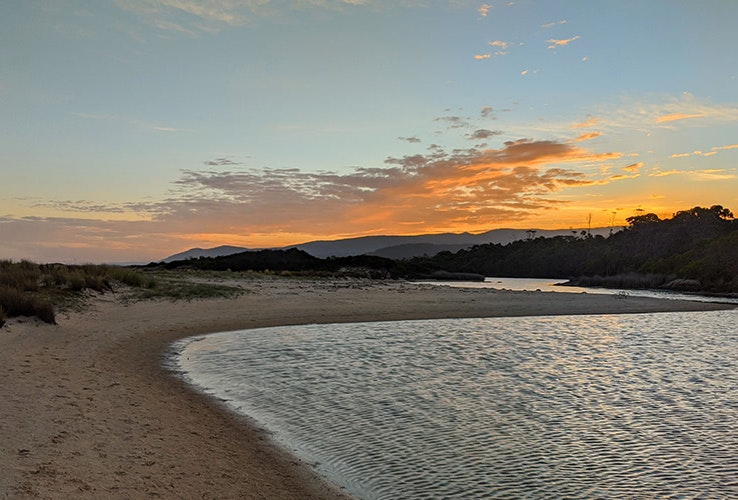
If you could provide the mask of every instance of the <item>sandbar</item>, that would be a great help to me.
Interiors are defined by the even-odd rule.
[[[732,309],[735,305],[588,294],[501,291],[444,287],[397,281],[246,278],[238,283],[246,293],[234,299],[208,299],[193,301],[125,301],[119,292],[93,297],[85,310],[59,314],[56,326],[25,318],[11,320],[0,331],[0,498],[156,498],[335,499],[349,497],[337,487],[325,481],[308,465],[278,447],[257,423],[231,413],[221,404],[194,390],[165,368],[163,363],[168,347],[177,339],[215,332],[280,325],[446,318],[580,314],[611,314]]]

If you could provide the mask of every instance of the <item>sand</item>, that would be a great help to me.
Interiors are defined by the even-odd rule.
[[[735,307],[714,304],[586,294],[496,291],[487,289],[463,289],[399,282],[337,281],[307,281],[287,279],[250,279],[240,283],[248,292],[236,299],[212,299],[188,302],[150,301],[127,304],[118,293],[94,297],[86,311],[60,314],[57,325],[46,325],[30,319],[13,319],[0,330],[0,498],[247,498],[278,499],[345,498],[339,489],[323,481],[310,467],[277,447],[255,422],[233,415],[222,406],[185,385],[163,367],[166,349],[176,339],[205,333],[287,324],[442,318],[712,310]]]

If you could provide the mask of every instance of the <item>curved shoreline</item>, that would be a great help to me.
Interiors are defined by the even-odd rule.
[[[313,470],[278,447],[254,422],[237,416],[216,401],[196,391],[164,366],[162,358],[172,342],[182,338],[221,331],[293,324],[474,317],[629,313],[733,309],[732,305],[581,294],[500,291],[489,289],[456,289],[402,282],[330,281],[246,279],[240,283],[248,292],[236,299],[216,299],[191,302],[140,302],[127,305],[111,295],[96,299],[88,311],[59,316],[57,326],[14,320],[0,331],[0,478],[0,498],[110,498],[143,497],[255,498],[346,498],[341,491],[323,481]]]

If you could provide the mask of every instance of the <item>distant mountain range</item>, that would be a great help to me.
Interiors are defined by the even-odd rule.
[[[372,236],[326,241],[315,241],[281,248],[281,249],[296,248],[304,251],[318,258],[341,257],[356,255],[373,255],[395,259],[401,259],[425,256],[432,256],[443,251],[456,252],[460,250],[487,243],[504,244],[533,237],[549,237],[572,235],[579,235],[588,229],[547,230],[496,229],[481,234],[461,233],[449,233],[408,236]],[[195,248],[169,256],[161,261],[165,263],[180,260],[230,255],[251,250],[261,250],[234,246],[221,246],[207,249]],[[609,236],[611,228],[596,228],[588,231],[593,235]]]

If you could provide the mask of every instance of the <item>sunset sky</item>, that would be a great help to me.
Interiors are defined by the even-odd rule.
[[[0,3],[0,258],[69,262],[148,262],[190,248],[227,244],[258,248],[365,235],[487,231],[494,228],[547,229],[625,225],[625,218],[646,211],[668,218],[677,210],[720,203],[738,213],[738,1],[729,0],[531,0],[476,2],[462,0],[20,0]]]

